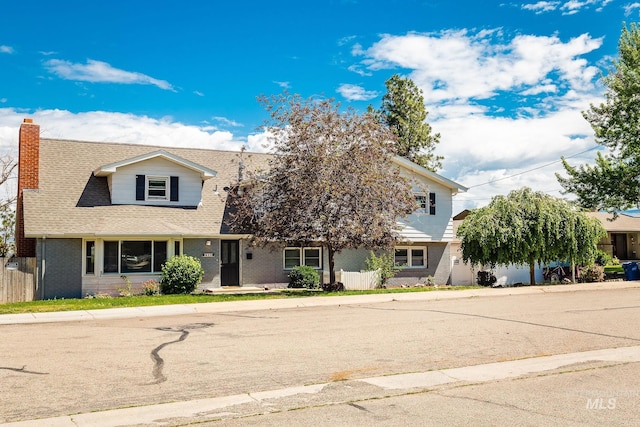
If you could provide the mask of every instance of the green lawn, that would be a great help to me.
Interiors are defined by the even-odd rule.
[[[285,290],[274,292],[238,294],[200,294],[178,295],[139,296],[104,298],[64,299],[46,300],[17,303],[0,304],[0,314],[6,314],[84,310],[161,305],[176,304],[187,304],[266,299],[291,298],[302,298],[312,296],[326,296],[353,295],[389,293],[424,292],[439,290],[455,290],[480,288],[475,286],[457,287],[447,287],[438,288],[426,287],[397,288],[389,289],[380,289],[365,291],[325,292],[302,290]]]

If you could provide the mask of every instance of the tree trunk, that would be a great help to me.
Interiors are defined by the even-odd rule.
[[[530,262],[529,267],[530,265],[530,285],[535,285],[535,262]]]
[[[329,284],[334,284],[336,280],[335,279],[335,267],[334,256],[335,252],[332,247],[331,245],[327,245],[328,258],[329,266],[329,274],[330,272],[329,280]]]

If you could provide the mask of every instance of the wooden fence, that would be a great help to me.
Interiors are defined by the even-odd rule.
[[[0,258],[0,303],[7,303],[32,301],[36,299],[36,258],[14,258],[9,259],[7,258]]]

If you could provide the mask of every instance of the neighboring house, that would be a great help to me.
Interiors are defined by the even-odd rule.
[[[81,297],[88,294],[115,293],[124,286],[123,275],[136,287],[150,279],[158,279],[163,262],[175,254],[186,254],[199,258],[205,271],[201,289],[225,286],[287,286],[290,268],[304,263],[324,272],[328,266],[327,257],[320,246],[256,248],[249,244],[248,235],[231,234],[225,220],[227,214],[227,189],[242,180],[242,171],[268,167],[270,155],[184,148],[165,148],[142,145],[62,140],[40,138],[40,127],[26,118],[20,129],[19,142],[18,198],[16,224],[17,257],[37,257],[37,293],[39,298]],[[403,240],[395,249],[396,264],[406,265],[392,281],[396,283],[416,283],[430,276],[438,283],[450,283],[450,243],[453,238],[452,213],[452,196],[466,188],[402,158],[394,158],[404,175],[416,179],[417,210],[401,223]],[[336,270],[357,271],[363,269],[369,250],[347,250],[336,255]]]
[[[472,267],[471,264],[465,264],[462,258],[461,240],[456,236],[451,244],[452,280],[452,284],[457,285],[477,285],[477,272],[483,270],[489,270],[495,275],[496,279],[495,285],[506,286],[522,283],[530,283],[530,275],[529,266],[520,266],[516,265],[504,266],[497,266],[493,269],[487,268],[485,269],[481,266]],[[453,217],[453,227],[456,234],[458,228],[462,223],[468,214],[469,210],[464,210]],[[535,267],[535,281],[540,284],[543,280],[543,268],[537,264]]]
[[[640,218],[622,213],[618,214],[617,218],[613,220],[613,215],[606,212],[588,212],[587,215],[599,220],[607,232],[607,236],[602,239],[598,244],[598,248],[621,261],[632,260],[638,260],[638,236],[640,233]]]

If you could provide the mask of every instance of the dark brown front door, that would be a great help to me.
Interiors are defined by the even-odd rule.
[[[628,259],[627,248],[627,235],[623,233],[612,233],[613,255],[621,260]]]
[[[239,286],[239,240],[221,240],[221,286]]]

